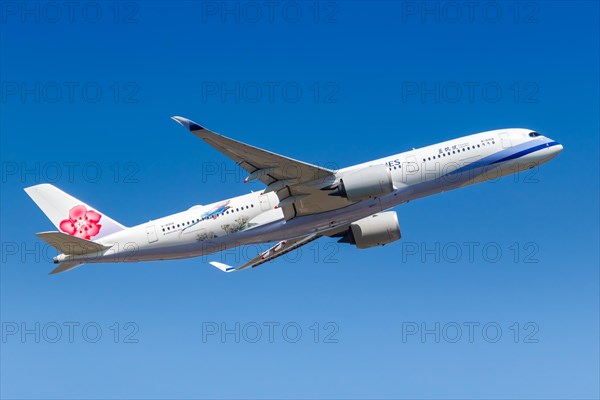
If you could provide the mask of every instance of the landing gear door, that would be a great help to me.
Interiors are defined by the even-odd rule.
[[[149,243],[153,243],[157,241],[158,241],[158,239],[155,227],[153,224],[152,226],[150,226],[146,227],[146,232],[147,238]]]

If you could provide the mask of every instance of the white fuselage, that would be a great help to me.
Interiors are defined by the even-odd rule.
[[[124,262],[188,258],[216,252],[237,246],[291,239],[343,225],[418,198],[493,179],[534,167],[550,160],[562,150],[562,145],[541,135],[531,136],[532,131],[528,129],[507,129],[480,133],[401,153],[342,169],[336,172],[336,177],[373,165],[386,164],[391,171],[395,191],[384,196],[361,201],[330,211],[285,220],[276,193],[255,192],[204,206],[195,206],[187,210],[126,229],[99,239],[97,243],[112,246],[105,254],[93,256],[58,256],[56,261],[107,262]]]

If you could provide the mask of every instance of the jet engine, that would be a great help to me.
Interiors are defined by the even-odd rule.
[[[344,197],[351,201],[358,201],[391,193],[394,189],[391,174],[388,167],[384,164],[367,167],[351,173],[341,178],[339,183],[329,195]]]
[[[352,223],[349,228],[339,242],[354,244],[358,248],[367,248],[384,245],[395,241],[401,238],[400,228],[396,212],[389,211],[375,214]]]

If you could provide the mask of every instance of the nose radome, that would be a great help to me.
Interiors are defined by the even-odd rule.
[[[553,155],[557,155],[562,152],[564,146],[556,141],[551,141],[553,142],[549,143],[551,151],[552,151]]]

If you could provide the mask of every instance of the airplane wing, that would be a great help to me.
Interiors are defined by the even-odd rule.
[[[256,179],[262,181],[267,187],[265,192],[275,191],[278,196],[286,220],[302,215],[308,215],[343,207],[351,203],[344,198],[330,196],[321,189],[330,185],[336,180],[335,171],[300,161],[280,155],[234,140],[211,131],[188,119],[181,117],[175,116],[171,118],[179,123],[196,136],[234,161],[250,174],[244,182]]]
[[[213,266],[225,272],[230,272],[237,271],[249,268],[253,268],[272,260],[298,248],[311,242],[323,236],[330,236],[332,237],[339,236],[348,229],[348,225],[344,225],[332,229],[289,240],[280,241],[267,250],[261,253],[240,267],[233,267],[226,264],[214,261],[209,263]]]
[[[311,242],[319,237],[316,233],[296,239],[281,241],[276,244],[267,250],[261,253],[240,267],[235,268],[219,262],[210,262],[210,264],[226,272],[237,271],[252,267],[253,268],[287,253],[306,244]]]

